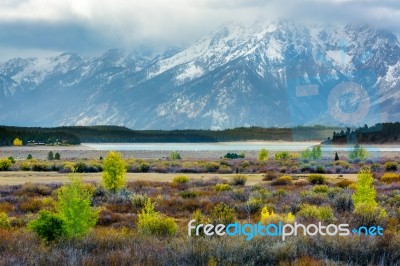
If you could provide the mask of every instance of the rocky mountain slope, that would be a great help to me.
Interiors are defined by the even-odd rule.
[[[96,58],[86,58],[76,54],[66,53],[50,58],[15,58],[0,65],[0,124],[34,126],[83,125],[110,124],[121,125],[136,129],[170,129],[205,128],[218,129],[245,126],[287,126],[321,124],[332,125],[358,125],[400,120],[400,83],[400,45],[395,35],[388,31],[374,29],[367,26],[315,25],[299,25],[286,20],[243,25],[237,24],[224,26],[183,50],[172,49],[156,56],[143,55],[140,51],[130,52],[116,49],[108,51]]]

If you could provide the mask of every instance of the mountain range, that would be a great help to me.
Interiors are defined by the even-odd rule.
[[[314,125],[355,126],[400,120],[400,44],[395,34],[383,29],[377,29],[364,25],[303,25],[288,21],[263,21],[249,25],[228,23],[184,49],[169,49],[157,55],[150,55],[139,50],[133,52],[119,49],[112,49],[97,57],[87,57],[72,53],[64,53],[53,57],[39,58],[14,58],[0,65],[0,124],[23,126],[101,125],[122,125],[134,129],[219,129],[254,126],[271,127],[287,127],[301,125]]]

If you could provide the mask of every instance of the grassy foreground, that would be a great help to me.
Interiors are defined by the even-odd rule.
[[[214,265],[396,265],[400,263],[400,176],[397,162],[373,161],[335,161],[321,160],[313,162],[297,160],[271,160],[264,162],[253,160],[183,161],[149,161],[128,159],[128,170],[125,187],[116,193],[106,190],[101,184],[101,161],[18,161],[6,171],[0,171],[0,213],[5,213],[9,220],[0,222],[0,265]],[[95,227],[85,237],[74,239],[62,238],[49,244],[44,243],[35,233],[27,229],[27,224],[36,218],[41,210],[55,211],[58,190],[67,179],[69,167],[80,170],[84,181],[93,193],[91,205],[101,210]],[[228,237],[188,236],[188,223],[192,218],[204,223],[225,224],[237,221],[241,223],[275,222],[287,220],[290,212],[296,222],[307,224],[315,223],[334,224],[348,223],[352,228],[363,224],[384,226],[384,235],[372,237],[364,235],[337,236],[290,236],[284,241],[279,237],[266,237],[256,236],[249,241],[243,236]],[[357,172],[366,166],[372,169],[371,176],[379,210],[384,210],[385,216],[370,211],[362,212],[356,210],[353,196],[356,190]],[[177,231],[170,234],[144,234],[138,226],[139,216],[149,198],[155,205],[155,210],[177,224]],[[189,170],[198,173],[181,173]],[[234,172],[239,168],[239,176]]]

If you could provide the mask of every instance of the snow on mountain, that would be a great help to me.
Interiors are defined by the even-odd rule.
[[[344,125],[340,115],[333,114],[328,106],[339,106],[331,100],[345,101],[346,94],[343,99],[332,96],[331,92],[347,82],[359,84],[370,97],[369,113],[356,121],[350,121],[355,125],[382,120],[400,120],[399,98],[400,46],[396,36],[388,31],[375,29],[364,25],[301,25],[288,21],[262,21],[251,25],[231,24],[221,27],[183,50],[171,49],[159,54],[144,53],[139,50],[131,51],[112,49],[97,57],[85,58],[75,54],[67,53],[48,58],[16,58],[0,65],[0,89],[4,95],[0,100],[0,124],[10,124],[52,126],[57,125],[115,124],[138,128],[158,128],[162,129],[183,128],[211,128],[216,129],[243,126],[291,126],[305,124],[321,124]],[[347,112],[357,112],[357,103],[351,108],[345,104],[342,116]],[[360,95],[352,95],[354,100]]]

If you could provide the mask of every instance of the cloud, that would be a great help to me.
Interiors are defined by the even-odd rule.
[[[246,21],[283,18],[316,22],[367,23],[399,32],[398,19],[400,15],[400,2],[396,0],[307,0],[303,1],[293,0],[280,1],[276,0],[151,0],[142,1],[114,0],[1,0],[0,5],[0,34],[1,44],[4,49],[9,48],[78,51],[85,53],[115,47],[134,48],[141,45],[148,45],[161,47],[172,46],[181,46],[192,42],[228,21]],[[0,47],[0,57],[3,52]]]

